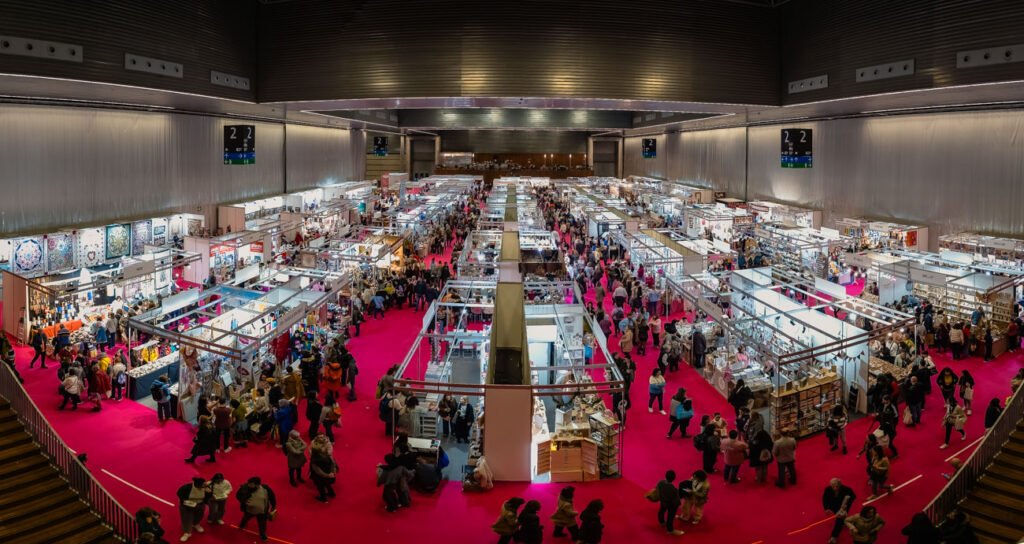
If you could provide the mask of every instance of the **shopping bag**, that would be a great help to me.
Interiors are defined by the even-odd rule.
[[[904,425],[911,425],[913,422],[913,417],[911,411],[909,407],[905,407],[903,410],[903,414],[902,418]]]
[[[660,494],[656,486],[644,495],[646,499],[651,502],[660,502]]]

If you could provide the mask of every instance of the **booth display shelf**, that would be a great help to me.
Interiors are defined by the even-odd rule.
[[[824,430],[831,409],[841,402],[841,384],[836,373],[827,373],[819,377],[808,379],[806,384],[790,388],[788,383],[786,388],[771,392],[770,417],[775,428],[791,433],[796,437],[803,437]],[[795,381],[790,383],[796,385]]]
[[[598,445],[597,462],[602,477],[614,477],[619,475],[620,443],[620,423],[611,416],[605,413],[595,413],[590,416],[590,423],[593,430],[592,437]]]

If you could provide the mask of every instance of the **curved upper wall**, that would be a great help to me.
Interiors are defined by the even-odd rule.
[[[777,10],[718,0],[652,0],[641,2],[614,0],[529,0],[507,1],[453,0],[293,0],[259,6],[259,101],[288,101],[405,97],[564,97],[707,102],[774,105],[779,103]]]

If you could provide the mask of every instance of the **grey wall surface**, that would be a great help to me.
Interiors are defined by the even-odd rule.
[[[250,0],[176,0],[168,2],[125,0],[4,0],[0,5],[0,35],[81,45],[84,49],[82,63],[0,54],[0,73],[15,73],[123,84],[249,100],[254,98],[255,92],[214,85],[210,82],[210,70],[251,78],[254,89],[256,68],[256,8]],[[183,79],[124,70],[125,52],[184,64]]]
[[[972,231],[1023,237],[1024,229],[1024,111],[989,112],[950,113],[850,119],[749,128],[747,199],[761,198],[794,203],[823,210],[825,225],[844,217],[868,217],[929,226],[933,244],[938,234]],[[712,187],[738,197],[744,197],[742,178],[744,157],[741,129],[723,129],[668,135],[669,140],[682,137],[682,146],[669,146],[668,167],[672,179],[707,180]],[[780,168],[780,130],[784,128],[813,128],[815,166],[809,170]],[[626,139],[625,174],[655,175],[667,168],[661,165],[663,136],[659,141],[659,159],[641,159],[639,138]]]
[[[642,137],[624,139],[623,152],[623,176],[637,175],[667,179],[669,175],[669,157],[670,151],[667,143],[669,135],[661,134],[654,136],[649,136],[644,138],[654,138],[656,142],[656,156],[652,158],[643,158],[642,153]]]
[[[782,101],[787,104],[905,90],[1008,80],[1019,80],[1024,72],[1024,65],[1017,63],[957,69],[956,52],[992,47],[1024,44],[1024,2],[1012,0],[794,0],[779,7]],[[915,75],[858,83],[855,72],[859,68],[914,58],[916,71]],[[827,89],[790,95],[783,90],[789,81],[827,74],[829,78]]]
[[[364,169],[365,154],[362,150],[363,132],[297,125],[287,125],[287,192],[356,179],[361,176]],[[353,149],[359,150],[359,153],[351,153]]]
[[[619,0],[585,0],[493,2],[470,0],[294,0],[259,6],[259,100],[264,101],[397,97],[499,96],[506,97],[547,97],[551,96],[778,104],[778,12],[767,8],[717,0],[652,0],[644,2],[623,2]]]
[[[583,154],[587,152],[587,133],[582,131],[523,131],[501,130],[464,130],[462,131],[439,131],[441,142],[441,151],[446,152],[503,153],[558,153],[562,154],[575,153]]]
[[[52,107],[6,105],[0,111],[0,188],[0,237],[22,232],[42,232],[67,226],[94,224],[173,211],[194,211],[197,206],[249,199],[281,193],[285,191],[284,124],[256,123],[256,159],[255,165],[223,165],[223,126],[234,122],[223,119],[192,115],[148,113]],[[361,174],[364,167],[353,158],[348,131],[331,129],[308,129],[292,125],[287,176],[301,186],[312,186],[332,176],[354,178]]]

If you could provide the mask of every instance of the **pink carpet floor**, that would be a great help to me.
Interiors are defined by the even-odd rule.
[[[280,517],[269,526],[272,542],[303,544],[340,541],[363,542],[496,542],[489,529],[506,497],[515,496],[541,500],[547,533],[560,484],[499,483],[490,493],[464,495],[458,482],[447,482],[432,496],[414,495],[412,508],[386,514],[375,485],[374,465],[381,460],[390,443],[377,416],[373,392],[377,378],[389,366],[402,360],[421,325],[422,314],[408,309],[389,312],[382,321],[369,320],[349,345],[361,366],[357,401],[346,404],[335,453],[340,466],[338,498],[325,505],[315,501],[310,483],[295,489],[288,484],[285,458],[273,445],[259,444],[218,456],[217,463],[184,464],[193,433],[191,426],[178,421],[160,425],[153,410],[132,401],[106,402],[102,412],[90,413],[85,405],[76,412],[59,412],[55,370],[26,369],[31,353],[27,347],[17,347],[17,361],[32,397],[71,448],[89,454],[89,466],[103,485],[131,511],[147,505],[162,511],[170,540],[179,536],[175,491],[193,476],[223,472],[236,487],[253,475],[260,475],[278,493]],[[867,418],[849,424],[850,455],[829,452],[824,435],[800,441],[797,464],[799,484],[784,490],[754,483],[750,468],[742,467],[740,484],[726,485],[715,474],[705,518],[698,526],[684,526],[686,542],[721,543],[818,543],[826,541],[829,528],[819,502],[822,490],[832,476],[840,477],[857,491],[859,503],[870,494],[865,475],[865,461],[853,458],[871,424]],[[577,485],[576,503],[579,510],[594,497],[605,500],[606,543],[675,541],[676,537],[666,536],[655,521],[656,507],[642,498],[669,467],[684,475],[700,467],[699,454],[688,439],[666,439],[667,417],[646,411],[646,378],[654,366],[655,350],[640,358],[623,458],[624,478]],[[903,542],[898,530],[946,484],[940,473],[949,469],[946,459],[981,436],[984,406],[993,396],[1006,397],[1010,379],[1024,361],[1020,355],[1004,355],[987,364],[976,358],[954,362],[943,356],[936,357],[938,367],[969,368],[978,382],[975,411],[967,426],[968,440],[941,451],[941,399],[937,390],[929,397],[922,427],[900,430],[897,441],[901,454],[891,470],[891,483],[906,486],[874,503],[888,523],[878,542]],[[719,411],[731,418],[732,410],[721,396],[694,371],[686,367],[669,375],[667,391],[686,386],[698,415]],[[241,517],[233,500],[229,505],[227,524],[193,536],[192,542],[254,543],[257,535],[232,528]]]

